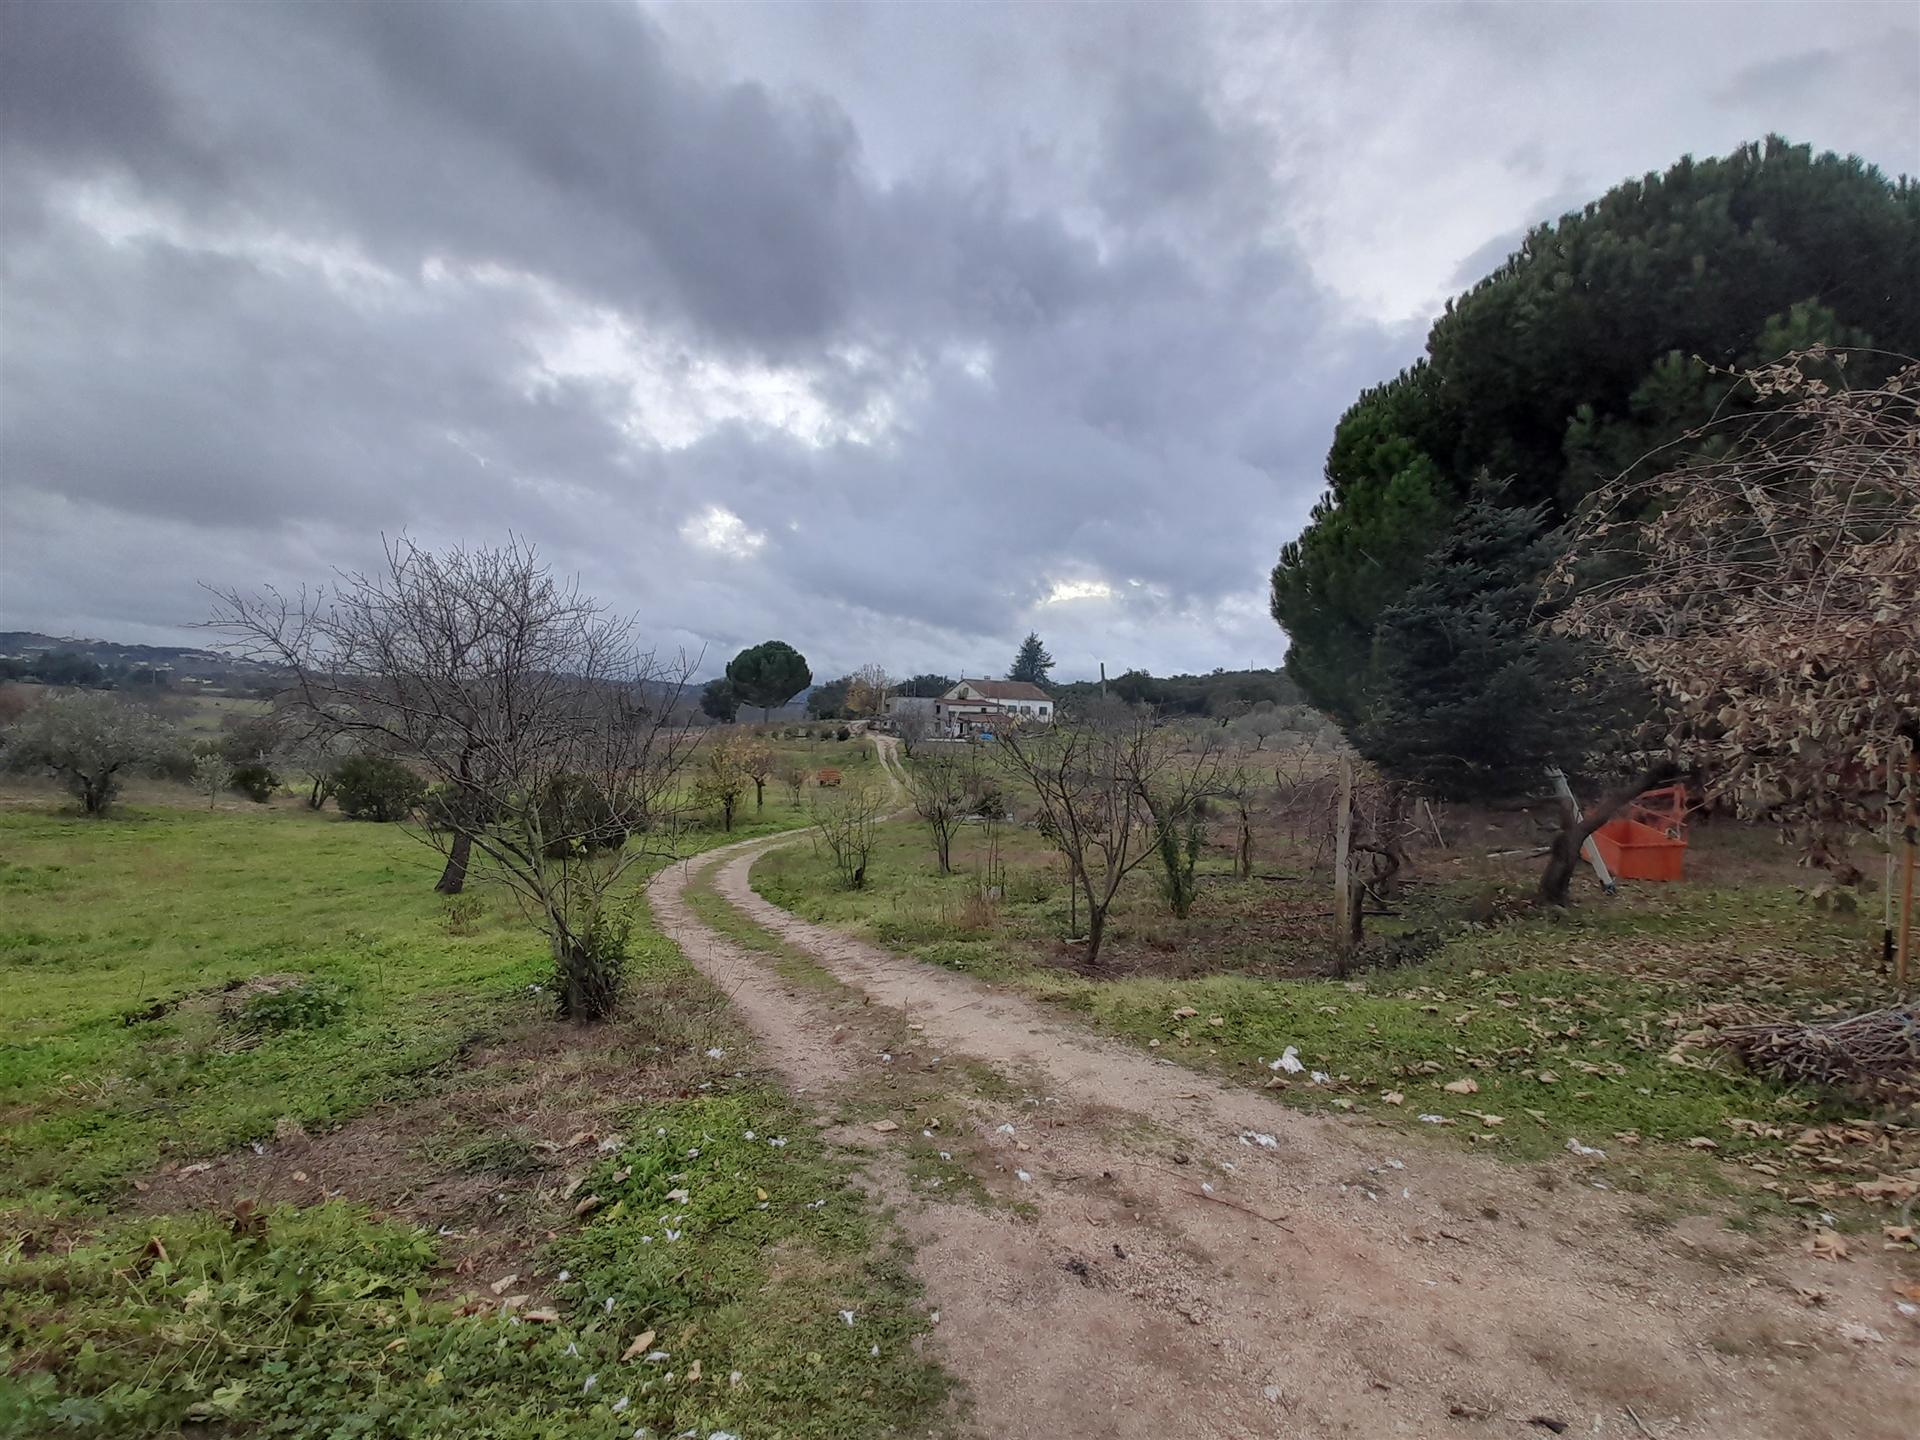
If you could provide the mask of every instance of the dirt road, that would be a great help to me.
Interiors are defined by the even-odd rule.
[[[1838,1264],[1741,1236],[1704,1217],[1672,1226],[1636,1219],[1636,1203],[1605,1185],[1605,1166],[1517,1167],[1429,1144],[1363,1118],[1319,1119],[1092,1035],[1034,1003],[795,919],[752,893],[748,870],[761,852],[786,840],[729,847],[657,876],[650,893],[663,927],[733,999],[793,1088],[817,1096],[899,1100],[896,1132],[849,1124],[837,1137],[868,1152],[867,1181],[898,1208],[934,1309],[943,1359],[969,1390],[978,1430],[993,1437],[1240,1437],[1568,1435],[1622,1437],[1908,1437],[1920,1412],[1920,1329],[1891,1306],[1895,1271],[1860,1240],[1855,1261]],[[686,885],[713,866],[716,892],[840,983],[805,983],[701,923],[685,900]],[[971,1172],[975,1192],[909,1180],[909,1162],[943,1149]],[[966,1113],[963,1126],[925,1134],[917,1116],[930,1090]],[[1810,1306],[1795,1286],[1825,1295]]]

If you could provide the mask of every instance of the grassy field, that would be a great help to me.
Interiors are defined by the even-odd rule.
[[[1611,901],[1586,884],[1570,913],[1519,912],[1492,924],[1467,919],[1490,892],[1523,890],[1531,875],[1454,854],[1429,853],[1393,918],[1373,921],[1381,941],[1374,967],[1332,977],[1325,876],[1311,871],[1312,856],[1265,835],[1254,880],[1235,879],[1224,853],[1202,860],[1201,901],[1185,922],[1165,914],[1150,867],[1135,873],[1115,911],[1115,935],[1098,972],[1084,968],[1073,935],[1061,864],[1034,833],[1010,826],[999,839],[998,896],[983,894],[989,862],[977,824],[955,842],[955,874],[940,877],[923,827],[903,819],[885,825],[866,889],[848,892],[805,846],[775,850],[755,865],[754,886],[771,901],[926,960],[1022,989],[1171,1059],[1271,1089],[1291,1104],[1353,1113],[1526,1161],[1565,1151],[1570,1141],[1609,1152],[1608,1183],[1653,1191],[1676,1175],[1746,1196],[1754,1209],[1820,1213],[1855,1198],[1851,1186],[1920,1165],[1914,1133],[1825,1095],[1797,1091],[1753,1075],[1686,1038],[1738,1005],[1756,1014],[1825,1018],[1891,1003],[1892,989],[1873,970],[1877,925],[1810,906],[1794,883],[1806,876],[1741,832],[1696,832],[1694,881],[1674,886],[1627,886]],[[1302,1070],[1274,1066],[1291,1050]]]
[[[636,936],[630,1000],[620,1021],[585,1032],[553,1023],[544,947],[497,891],[454,910],[430,890],[439,858],[399,830],[275,807],[138,804],[101,823],[52,812],[20,798],[0,815],[1,1114],[0,1434],[150,1435],[207,1422],[217,1433],[580,1436],[699,1433],[819,1436],[937,1433],[946,1423],[945,1381],[914,1343],[925,1326],[901,1255],[811,1121],[761,1075],[720,997],[644,922]],[[773,796],[735,835],[784,827],[798,816]]]

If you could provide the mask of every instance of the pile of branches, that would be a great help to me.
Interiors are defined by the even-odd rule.
[[[1722,1029],[1709,1043],[1731,1049],[1748,1069],[1791,1083],[1808,1083],[1845,1091],[1873,1100],[1892,1101],[1920,1094],[1920,1006],[1890,1007],[1828,1024],[1790,1022],[1743,1024]]]

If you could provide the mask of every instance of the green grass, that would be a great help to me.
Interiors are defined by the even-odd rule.
[[[281,1115],[315,1127],[408,1092],[511,1010],[511,1000],[547,977],[542,945],[502,897],[494,896],[473,934],[450,936],[432,883],[436,856],[396,829],[263,808],[239,811],[146,810],[101,821],[16,812],[0,815],[1,973],[0,1105],[9,1117],[0,1201],[101,1198],[142,1168],[234,1147],[269,1133]],[[296,1024],[274,1023],[279,996],[235,1003],[225,989],[264,976],[289,976],[305,994],[330,997]]]
[[[1449,917],[1449,906],[1474,885],[1434,886],[1407,902],[1430,933],[1422,962],[1341,979],[1274,978],[1324,961],[1324,920],[1307,930],[1279,928],[1271,942],[1247,940],[1283,887],[1212,874],[1190,923],[1159,915],[1149,869],[1137,873],[1116,912],[1115,972],[1095,979],[1070,966],[1068,917],[1057,874],[1036,837],[1014,831],[1001,846],[1008,866],[1003,900],[987,909],[966,902],[979,883],[978,831],[963,832],[952,877],[936,874],[925,832],[908,821],[885,826],[865,890],[847,891],[806,847],[784,847],[755,865],[755,889],[774,903],[933,963],[1017,988],[1167,1058],[1273,1089],[1289,1104],[1361,1112],[1518,1159],[1543,1159],[1576,1138],[1644,1171],[1672,1169],[1724,1188],[1705,1155],[1793,1166],[1788,1147],[1804,1126],[1847,1113],[1845,1103],[1757,1078],[1722,1058],[1708,1069],[1671,1064],[1666,1057],[1706,1004],[1739,1000],[1820,1018],[1890,1002],[1868,969],[1866,924],[1809,908],[1788,884],[1720,869],[1712,882],[1635,889],[1614,902],[1593,895],[1567,914],[1538,914],[1489,930]],[[1326,1084],[1269,1068],[1290,1047]],[[1731,1127],[1732,1119],[1782,1128],[1780,1137]],[[1464,1079],[1479,1087],[1468,1095],[1443,1088]],[[1712,1151],[1687,1148],[1697,1138],[1713,1141]],[[1303,889],[1300,908],[1319,902]]]
[[[630,994],[610,1061],[579,1072],[562,1044],[554,1060],[498,1059],[477,1073],[465,1057],[478,1038],[549,1033],[545,947],[505,897],[480,887],[481,913],[451,926],[431,888],[438,857],[397,830],[279,808],[212,812],[154,807],[100,822],[18,809],[0,813],[1,1112],[6,1116],[0,1257],[0,1435],[228,1434],[588,1437],[688,1431],[816,1437],[938,1433],[949,1410],[942,1374],[916,1353],[924,1323],[897,1241],[846,1182],[846,1160],[820,1142],[813,1120],[758,1077],[724,1000],[643,917],[630,956]],[[535,1244],[534,1301],[557,1311],[549,1324],[507,1319],[479,1281],[456,1273],[439,1234],[348,1203],[129,1217],[117,1200],[143,1171],[267,1138],[283,1115],[319,1134],[387,1101],[446,1096],[489,1084],[509,1115],[558,1098],[583,1075],[604,1087],[581,1103],[614,1108],[623,1141],[584,1178],[604,1202],[579,1221],[544,1172],[556,1162],[517,1127],[478,1129],[453,1115],[395,1159],[388,1191],[473,1175],[499,1186]],[[695,834],[690,851],[793,821],[770,806],[733,835]],[[631,1338],[651,1327],[672,1361],[620,1361]]]
[[[19,1434],[146,1435],[209,1419],[244,1434],[564,1437],[723,1431],[833,1440],[938,1429],[947,1384],[915,1344],[928,1326],[905,1266],[804,1116],[772,1089],[747,1083],[729,1092],[634,1110],[629,1141],[599,1163],[587,1184],[605,1205],[550,1248],[557,1317],[546,1324],[516,1318],[539,1307],[471,1315],[432,1294],[442,1283],[435,1238],[423,1229],[379,1221],[344,1203],[281,1208],[243,1224],[203,1214],[113,1228],[68,1253],[0,1256],[0,1344],[13,1379],[0,1381],[0,1431]],[[650,1329],[664,1358],[621,1360],[632,1339]]]

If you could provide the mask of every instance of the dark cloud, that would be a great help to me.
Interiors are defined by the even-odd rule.
[[[1036,625],[1067,668],[1275,663],[1284,647],[1260,600],[1272,554],[1307,516],[1332,423],[1354,394],[1418,353],[1419,318],[1355,297],[1355,236],[1397,237],[1375,269],[1392,294],[1436,292],[1456,264],[1500,259],[1539,205],[1456,186],[1438,240],[1410,221],[1414,197],[1376,198],[1421,138],[1369,66],[1478,76],[1578,57],[1560,20],[1467,16],[1250,9],[830,6],[640,8],[637,4],[134,4],[0,0],[0,624],[167,639],[203,613],[198,580],[298,583],[376,557],[380,536],[404,529],[430,542],[523,535],[663,639],[720,655],[774,633],[802,644],[825,674],[874,658],[900,669],[994,669]],[[1631,164],[1563,129],[1507,134],[1496,149],[1526,192],[1564,176],[1569,207]],[[1798,51],[1758,41],[1719,70],[1734,78]]]

